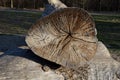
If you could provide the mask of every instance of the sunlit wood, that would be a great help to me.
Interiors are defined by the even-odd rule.
[[[92,18],[85,10],[78,8],[64,8],[66,9],[61,9],[53,13],[52,14],[37,21],[37,23],[33,25],[30,29],[26,38],[26,41],[28,45],[32,50],[35,54],[39,55],[39,56],[56,63],[68,67],[73,68],[77,68],[81,65],[85,64],[85,62],[89,61],[94,55],[96,51],[97,43],[96,33],[95,26],[94,22]]]

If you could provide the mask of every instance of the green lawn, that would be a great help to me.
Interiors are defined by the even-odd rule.
[[[0,34],[26,34],[28,30],[36,20],[40,18],[41,14],[40,12],[30,13],[32,12],[12,12],[4,11],[0,11]],[[96,23],[96,25],[98,32],[98,36],[99,40],[101,40],[104,44],[108,46],[110,50],[116,49],[114,50],[120,50],[120,15],[93,15],[94,19]]]
[[[40,12],[34,12],[36,13],[31,12],[27,13],[29,12],[12,12],[4,11],[0,11],[0,34],[26,34],[26,33],[30,27],[36,20],[40,18],[41,14]]]
[[[96,25],[98,32],[98,36],[99,40],[103,41],[107,46],[117,49],[120,49],[120,15],[110,15],[112,16],[108,15],[93,15],[94,19],[96,23]]]

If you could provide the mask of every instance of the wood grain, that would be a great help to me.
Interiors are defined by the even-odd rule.
[[[56,63],[66,67],[77,69],[80,66],[84,64],[91,59],[94,55],[96,51],[97,43],[98,42],[97,39],[96,35],[95,24],[92,18],[85,10],[78,8],[65,8],[53,12],[53,13],[47,16],[42,18],[35,23],[30,29],[26,38],[26,41],[28,45],[35,54],[41,57]]]

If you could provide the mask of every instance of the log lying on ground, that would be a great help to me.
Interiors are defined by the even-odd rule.
[[[83,41],[80,42],[76,40],[77,44],[74,45],[79,45],[81,42],[81,45],[85,45],[85,41],[84,43],[85,40],[87,45],[88,43],[93,49],[93,54],[89,54],[85,57],[80,61],[79,60],[80,59],[75,59],[78,60],[76,63],[78,62],[78,64],[80,63],[81,65],[81,61],[86,64],[84,66],[80,67],[77,70],[76,67],[77,66],[78,68],[78,65],[75,66],[73,67],[72,65],[72,69],[70,69],[66,67],[61,67],[55,70],[54,71],[58,73],[63,75],[65,80],[120,80],[117,78],[120,78],[120,68],[119,70],[120,65],[119,62],[116,61],[111,57],[109,52],[103,43],[99,42],[97,42],[96,38],[96,34],[95,27],[93,26],[89,26],[90,27],[93,29],[94,36],[91,39],[83,38],[82,37]],[[54,12],[56,13],[53,15],[48,16],[42,19],[35,24],[33,28],[31,28],[28,35],[26,40],[28,44],[34,52],[38,55],[45,58],[46,54],[43,55],[45,56],[41,56],[42,55],[44,50],[46,51],[48,50],[47,54],[48,56],[49,57],[52,53],[49,53],[50,48],[44,49],[47,45],[46,40],[44,39],[47,39],[47,35],[53,34],[56,35],[59,33],[63,33],[66,34],[61,36],[69,35],[65,40],[69,42],[69,36],[71,35],[69,32],[69,30],[71,30],[70,24],[72,23],[73,25],[71,26],[76,26],[72,21],[68,16],[71,17],[72,19],[75,18],[76,15],[78,16],[78,13],[74,16],[70,16],[69,10],[68,9],[67,13],[63,13],[62,11],[57,12],[59,13]],[[79,21],[77,26],[79,26],[82,24],[79,23],[84,23],[86,25],[83,25],[89,33],[89,28],[87,29],[86,23],[87,25],[90,23],[92,23],[94,25],[94,23],[90,16],[84,15],[81,14],[80,18],[83,18],[80,20],[77,21]],[[68,49],[64,48],[66,49],[62,51],[67,51],[65,52],[66,54],[68,59],[67,61],[69,61],[71,57],[70,58],[67,54],[72,53],[72,48]],[[45,41],[45,42],[41,42],[46,44],[42,45],[45,46],[42,50],[41,50],[34,48],[36,47],[41,47],[39,40],[43,41]],[[65,14],[64,16],[69,15],[64,19],[62,19],[60,14],[61,14],[60,12],[62,12],[62,14],[62,15]],[[65,25],[68,24],[70,26],[67,28],[63,28],[63,22]],[[63,63],[59,63],[59,61],[58,64],[62,64],[60,65],[71,67],[71,65],[64,65]],[[54,49],[56,49],[57,48],[53,46],[55,45],[51,45],[53,50],[53,51],[50,52],[54,52]],[[91,59],[89,59],[85,61],[83,59],[87,57],[91,57]],[[94,47],[91,46],[90,42],[94,43]],[[58,42],[54,42],[54,39],[53,37],[52,41],[53,40],[52,44],[56,43]],[[59,55],[55,58],[60,59],[61,59]],[[70,44],[68,43],[66,46],[69,48]],[[51,59],[50,61],[57,62],[57,60],[54,61],[54,57],[52,61]],[[67,23],[65,22],[69,20],[70,21],[69,24]],[[48,34],[43,35],[44,33],[43,33],[42,32],[46,32]],[[84,50],[88,50],[87,49],[83,49],[82,51],[84,54]],[[41,40],[40,36],[44,37],[42,40]],[[63,41],[61,45],[61,43],[59,44],[60,46],[63,45]],[[61,21],[66,19],[66,21],[61,22]],[[63,59],[66,58],[63,54]],[[71,37],[74,37],[73,33]],[[80,38],[81,39],[81,37],[79,36],[76,37]],[[52,30],[56,32],[54,32],[50,31]],[[50,41],[51,40],[49,38],[48,41]],[[73,64],[72,62],[68,64]],[[88,17],[88,20],[85,18]],[[55,40],[58,40],[57,37]],[[48,58],[47,57],[48,61],[50,59]],[[91,36],[90,33],[89,34],[89,36]],[[79,49],[81,50],[81,46]],[[73,21],[75,21],[78,19],[74,20]],[[30,45],[33,44],[34,42],[34,45]],[[74,12],[76,13],[77,12],[73,11]],[[49,27],[46,26],[50,25],[49,26]],[[89,46],[86,47],[89,48]],[[73,53],[73,54],[77,54],[75,53]],[[75,58],[77,58],[76,55]],[[61,17],[56,17],[59,16]],[[59,24],[62,23],[61,25]],[[43,26],[40,25],[42,24]],[[59,27],[54,27],[57,26]],[[79,27],[78,30],[79,32]],[[48,33],[51,32],[50,34]],[[90,55],[92,56],[87,56]],[[41,33],[42,35],[40,35]],[[44,36],[46,35],[46,37]],[[82,54],[81,52],[80,54]],[[72,10],[71,11],[72,13]],[[78,11],[79,13],[79,10]],[[82,21],[84,22],[81,22]],[[45,28],[45,31],[44,30]],[[60,32],[57,32],[58,31]],[[39,41],[36,41],[37,40]],[[37,46],[34,46],[35,45]]]
[[[34,24],[28,32],[28,34],[26,38],[26,41],[28,45],[34,53],[41,57],[56,63],[66,67],[77,69],[78,68],[82,65],[89,61],[94,55],[96,53],[97,43],[96,33],[95,24],[92,18],[85,10],[78,8],[64,8],[66,9],[61,9],[56,11],[50,15],[46,17],[42,18],[35,24]]]
[[[25,48],[12,48],[14,49],[10,49],[7,51],[3,53],[5,54],[0,55],[0,80],[64,80],[64,77],[60,74],[56,74],[55,71],[53,71],[51,70],[57,67],[59,67],[59,66],[55,64],[41,58],[33,54],[29,49]],[[45,65],[49,66],[53,66],[54,67],[49,67],[52,69],[46,72],[42,69],[42,65],[43,66]]]
[[[9,50],[1,54],[0,55],[0,80],[120,80],[116,77],[119,77],[120,79],[120,76],[119,63],[113,59],[112,58],[110,55],[109,51],[107,49],[104,45],[103,43],[100,42],[96,43],[97,47],[96,47],[97,49],[95,54],[93,58],[92,56],[92,59],[88,60],[86,64],[82,67],[80,67],[76,70],[71,69],[57,65],[57,68],[54,68],[54,69],[51,67],[50,66],[56,67],[56,64],[54,64],[35,55],[30,51],[22,48],[12,49]],[[87,42],[91,42],[90,41],[94,42],[95,41],[91,40]],[[43,66],[46,65],[46,67]],[[48,65],[49,63],[49,67]]]
[[[29,49],[25,48],[19,48],[11,49],[3,53],[5,54],[1,55],[0,56],[0,80],[120,80],[116,77],[119,77],[120,79],[120,73],[119,66],[120,66],[118,62],[113,59],[112,58],[106,47],[105,47],[103,43],[99,42],[98,43],[97,51],[94,57],[83,67],[79,67],[79,68],[77,71],[75,70],[60,66],[56,64],[50,62],[35,55]]]
[[[71,69],[67,69],[63,68],[61,70],[57,69],[62,73],[66,73],[64,75],[66,80],[119,80],[120,78],[120,63],[115,60],[111,57],[109,52],[108,50],[102,42],[98,42],[98,45],[96,53],[94,57],[89,61],[88,62],[87,64],[82,67],[78,67],[80,68],[76,70],[75,71]]]
[[[88,79],[86,80],[119,80],[120,79],[119,75],[120,77],[120,71],[119,73],[120,69],[120,63],[113,59],[110,54],[108,50],[102,42],[98,42],[98,45],[96,54],[92,59],[92,60],[88,62],[89,66],[89,68],[88,73],[89,71],[88,75]]]

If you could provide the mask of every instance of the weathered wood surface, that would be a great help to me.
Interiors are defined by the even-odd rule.
[[[35,24],[34,24],[28,32],[28,34],[26,38],[26,41],[28,45],[34,53],[41,57],[56,63],[59,64],[63,65],[63,66],[76,69],[80,66],[84,64],[89,61],[93,57],[96,52],[97,44],[97,40],[96,33],[95,24],[92,18],[85,10],[78,8],[64,8],[66,9],[61,9],[56,11],[50,15],[46,17],[42,18]]]
[[[120,72],[119,74],[120,68],[120,63],[113,59],[110,54],[108,50],[103,43],[99,42],[98,41],[98,45],[96,54],[92,60],[87,64],[91,65],[88,67],[90,67],[89,72],[88,76],[89,74],[88,80],[120,80],[116,77],[120,76]]]
[[[15,49],[11,49],[5,52],[1,55],[0,56],[0,80],[64,80],[64,77],[61,75],[56,74],[54,71],[51,70],[55,68],[55,67],[59,67],[60,66],[55,66],[54,64],[39,57],[38,57],[35,55],[29,50],[25,48],[13,48]],[[42,69],[42,66],[45,66],[43,65],[54,66],[50,68],[52,69],[46,72]]]
[[[93,58],[82,67],[79,67],[79,69],[75,70],[70,69],[50,62],[35,55],[29,49],[23,48],[17,48],[11,49],[5,52],[0,53],[0,80],[120,80],[120,69],[119,64],[120,64],[111,57],[109,52],[106,47],[105,47],[103,43],[99,42],[96,44],[98,44],[96,52]],[[45,14],[48,15],[49,13]]]
[[[33,53],[27,48],[19,48],[11,49],[5,52],[1,55],[0,56],[0,80],[120,80],[116,77],[120,77],[119,63],[113,59],[112,58],[110,55],[110,54],[106,48],[103,43],[99,42],[98,41],[98,45],[97,52],[93,59],[87,63],[84,67],[81,67],[77,70],[76,71],[68,68],[63,67],[54,63],[52,63],[44,59],[37,56]],[[117,76],[116,73],[119,73]]]

